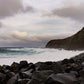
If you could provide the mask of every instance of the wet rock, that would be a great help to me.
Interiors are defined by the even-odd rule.
[[[3,65],[2,68],[5,69],[10,70],[10,66],[6,65]]]
[[[79,71],[79,73],[80,77],[84,78],[84,69],[83,69]]]
[[[14,76],[15,76],[15,73],[13,72],[8,72],[6,75],[6,80],[8,80]]]
[[[64,59],[61,64],[64,65],[64,64],[68,64],[75,63],[74,59],[70,58],[72,59]]]
[[[70,72],[72,69],[73,68],[69,66],[65,68],[65,72],[67,73],[71,73]]]
[[[32,79],[26,84],[41,84],[39,80],[37,79]]]
[[[31,79],[19,79],[18,82],[18,84],[24,84],[29,83],[27,82]]]
[[[64,59],[62,62],[62,64],[68,64],[69,62],[69,60],[68,59]]]
[[[80,64],[72,63],[64,67],[65,72],[69,73],[71,71],[75,71],[79,72],[82,68],[82,66]]]
[[[71,71],[69,72],[77,78],[79,77],[79,73],[75,71]]]
[[[0,72],[2,70],[2,66],[0,64]]]
[[[83,67],[79,64],[72,63],[70,66],[72,67],[72,70],[76,71],[80,71],[82,68]]]
[[[0,74],[0,84],[5,84],[6,76],[5,74],[1,73]]]
[[[7,84],[18,84],[18,74],[14,76],[8,80]]]
[[[80,77],[79,78],[79,84],[84,84],[84,78]]]
[[[19,72],[19,75],[21,79],[26,78],[31,78],[32,74],[32,69],[24,72]]]
[[[53,74],[50,76],[49,77],[45,83],[46,84],[78,84],[78,80],[74,77],[74,75],[66,73],[62,74],[63,73],[59,73],[57,74]]]
[[[32,63],[30,63],[27,69],[28,70],[32,69],[32,72],[36,71],[36,66]]]
[[[23,68],[28,67],[28,62],[26,61],[21,61],[20,60],[19,69]]]
[[[70,58],[72,59],[69,59],[69,63],[75,63],[74,59]]]
[[[18,63],[14,62],[13,63],[11,66],[11,71],[16,72],[18,71],[19,65]]]
[[[81,63],[82,67],[83,69],[84,67],[84,62]]]
[[[32,74],[32,79],[34,79],[39,80],[42,84],[42,82],[46,82],[44,81],[46,80],[48,76],[49,76],[54,72],[51,70],[45,70],[43,71],[37,71]]]
[[[46,70],[51,70],[55,72],[53,73],[58,73],[63,72],[61,65],[60,65],[56,62],[54,62],[50,64],[46,63],[40,63],[39,67],[38,65],[38,69],[39,71]]]

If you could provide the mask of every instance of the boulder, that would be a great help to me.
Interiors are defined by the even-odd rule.
[[[27,82],[31,79],[19,79],[18,82],[18,84],[24,84],[29,83]]]
[[[18,74],[16,74],[16,75],[9,79],[7,83],[8,84],[18,84]]]
[[[11,71],[16,72],[18,72],[19,64],[15,62],[13,62],[11,66],[10,65]]]
[[[29,70],[24,72],[19,72],[19,75],[21,79],[27,78],[31,78],[32,74],[32,69]]]
[[[14,76],[15,76],[15,73],[13,72],[10,72],[6,73],[6,80],[8,80]]]
[[[21,61],[20,60],[19,69],[23,68],[28,67],[28,62],[26,61]]]
[[[51,70],[46,70],[42,71],[35,71],[32,75],[32,79],[35,79],[40,81],[40,83],[45,82],[48,76],[49,76],[54,72]]]
[[[31,79],[27,84],[41,84],[39,80],[35,79]]]
[[[38,69],[39,71],[46,70],[51,70],[55,72],[53,73],[58,73],[63,72],[62,66],[56,62],[51,62],[53,63],[44,62],[46,63],[40,63],[39,67],[38,65]]]
[[[0,84],[5,84],[6,80],[5,82],[6,78],[6,75],[2,73],[0,73]]]
[[[76,79],[74,75],[67,73],[59,73],[57,74],[53,74],[50,76],[48,78],[45,83],[46,84],[78,84],[78,80]]]
[[[84,78],[84,69],[83,69],[79,71],[79,73],[80,77]]]
[[[32,73],[33,72],[37,69],[36,68],[35,64],[31,63],[30,63],[27,69],[28,70],[32,69]]]

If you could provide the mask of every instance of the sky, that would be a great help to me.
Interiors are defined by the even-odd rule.
[[[83,26],[84,20],[84,0],[0,0],[0,47],[44,47],[47,43],[49,41],[53,39],[60,39],[65,38],[74,34],[81,29],[84,25]]]

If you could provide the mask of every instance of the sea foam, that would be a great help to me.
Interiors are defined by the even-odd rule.
[[[34,63],[39,62],[52,61],[56,61],[63,60],[63,59],[72,57],[84,52],[84,51],[76,51],[66,50],[60,49],[62,50],[57,49],[53,49],[39,48],[5,48],[7,49],[2,49],[0,52],[0,65],[7,64],[5,65],[9,65],[13,63],[14,62],[20,62],[22,60],[27,60],[29,62],[33,62]]]

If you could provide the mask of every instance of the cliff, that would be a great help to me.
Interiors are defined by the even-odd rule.
[[[84,28],[83,26],[82,30],[81,30],[72,36],[64,39],[60,39],[52,40],[47,43],[46,48],[60,48],[72,50],[83,50],[84,48]]]

